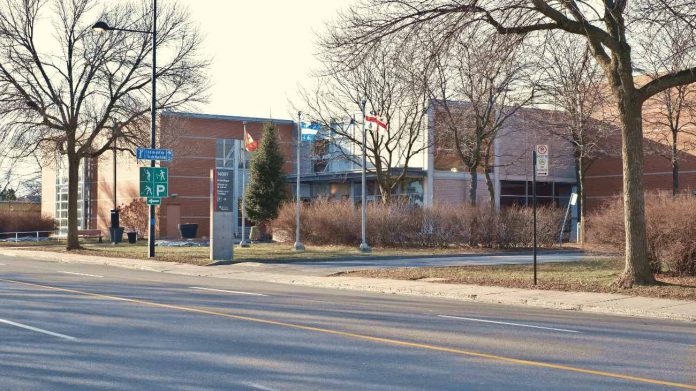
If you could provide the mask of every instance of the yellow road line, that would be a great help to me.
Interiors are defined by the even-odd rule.
[[[521,359],[442,346],[372,336],[368,335],[284,322],[231,314],[195,307],[189,307],[128,298],[33,283],[8,279],[0,279],[1,281],[57,291],[70,293],[103,299],[119,301],[154,307],[164,308],[252,322],[340,336],[396,346],[408,347],[433,351],[452,353],[465,356],[488,359],[507,363],[560,370],[577,373],[657,385],[674,387],[683,389],[696,390],[696,385],[685,384],[649,378],[634,376],[611,372],[587,369],[583,368],[537,361]]]

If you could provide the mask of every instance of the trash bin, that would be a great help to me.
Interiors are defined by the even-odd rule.
[[[131,244],[135,244],[137,240],[137,232],[135,231],[131,231],[127,232],[128,243]]]
[[[192,239],[196,238],[198,225],[197,223],[188,223],[186,224],[179,224],[179,229],[181,237],[185,239]]]
[[[124,228],[120,227],[115,228],[111,227],[109,231],[110,231],[111,241],[113,243],[121,243],[123,238]]]

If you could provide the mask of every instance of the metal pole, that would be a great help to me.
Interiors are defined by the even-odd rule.
[[[153,12],[152,41],[152,81],[151,112],[151,135],[150,144],[151,148],[156,148],[156,64],[157,26],[157,0],[152,0]],[[149,209],[149,219],[148,242],[148,246],[149,250],[148,257],[152,259],[155,255],[155,221],[156,217],[155,206],[151,205]],[[150,167],[155,167],[155,160],[151,160]]]
[[[120,224],[114,224],[119,218],[119,212],[117,206],[117,156],[116,133],[116,128],[117,124],[114,124],[113,135],[112,133],[113,143],[113,199],[112,222],[111,227],[112,241],[115,246],[117,243],[117,229]]]
[[[559,247],[562,247],[563,239],[563,234],[567,220],[568,217],[570,212],[571,205],[572,193],[571,194],[571,199],[569,199],[566,211],[564,215],[564,217],[559,236]],[[572,227],[572,223],[571,221],[571,225]]]
[[[536,181],[536,162],[537,158],[536,147],[533,152],[533,212],[533,263],[534,273],[533,282],[536,287],[537,284],[537,201],[536,192],[537,188]]]
[[[296,213],[296,239],[293,247],[295,251],[304,251],[306,247],[301,243],[300,234],[301,230],[300,229],[301,197],[300,193],[301,175],[301,123],[302,113],[298,111],[297,139],[296,154]]]
[[[115,212],[119,212],[117,210],[117,155],[117,150],[115,134],[114,134],[113,139],[114,144],[113,147],[113,208]],[[115,129],[114,132],[115,133]]]
[[[245,232],[246,209],[245,196],[245,188],[246,166],[246,153],[247,133],[246,126],[247,122],[243,120],[243,125],[244,129],[243,134],[244,141],[243,142],[242,155],[241,157],[243,165],[242,175],[242,201],[241,205],[242,209],[241,218],[242,216],[241,227],[241,240],[239,246],[243,248],[249,247],[249,243],[246,239]]]
[[[362,173],[361,196],[361,236],[362,240],[359,248],[361,252],[370,252],[371,250],[366,240],[366,132],[365,125],[366,105],[367,101],[364,99],[362,102]]]

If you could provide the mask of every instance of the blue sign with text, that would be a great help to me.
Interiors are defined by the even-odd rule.
[[[171,161],[173,158],[173,152],[169,149],[142,148],[138,147],[136,150],[136,158],[139,160],[148,160],[167,161]]]

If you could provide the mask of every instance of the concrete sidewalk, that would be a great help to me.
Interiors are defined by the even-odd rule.
[[[244,263],[223,266],[209,267],[149,260],[117,258],[69,254],[30,250],[0,249],[2,255],[55,262],[92,264],[186,275],[258,281],[335,289],[342,289],[366,291],[389,294],[434,297],[474,302],[514,305],[526,305],[545,308],[581,311],[689,321],[696,321],[696,302],[692,301],[640,297],[616,294],[537,290],[458,284],[445,284],[433,282],[381,279],[354,277],[329,277],[325,275],[316,275],[316,269],[311,265]]]

